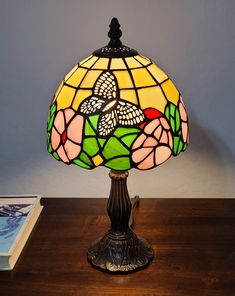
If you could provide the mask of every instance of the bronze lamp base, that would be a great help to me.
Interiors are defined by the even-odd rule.
[[[154,257],[152,248],[147,241],[141,238],[137,237],[130,227],[133,221],[133,213],[138,199],[137,197],[131,205],[131,203],[127,188],[127,184],[126,180],[128,176],[128,171],[110,171],[109,175],[112,181],[111,184],[111,189],[107,207],[108,214],[111,222],[111,228],[105,235],[94,242],[90,247],[87,254],[89,262],[96,267],[111,272],[128,272],[143,268],[148,265],[153,258]]]

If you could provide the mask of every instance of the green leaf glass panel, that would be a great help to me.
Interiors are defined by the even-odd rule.
[[[85,125],[85,135],[88,136],[94,136],[95,134],[95,133],[88,120],[86,120]]]
[[[165,115],[169,120],[170,116],[169,105],[168,105],[165,110]]]
[[[55,152],[52,154],[53,156],[56,160],[60,160],[59,156],[58,156],[57,152]]]
[[[175,155],[177,155],[180,138],[177,136],[176,135],[173,139],[173,151]]]
[[[185,143],[183,147],[182,151],[185,151],[188,145]]]
[[[73,163],[77,164],[78,165],[83,168],[90,169],[91,167],[80,160],[79,159],[75,159],[74,161],[73,159]]]
[[[171,104],[170,105],[170,113],[174,118],[175,114],[175,105]]]
[[[54,120],[55,114],[54,114],[49,118],[47,130],[50,131],[52,127]]]
[[[118,127],[114,133],[115,136],[120,137],[121,137],[130,133],[138,133],[141,131],[138,129],[134,128],[130,128]]]
[[[111,137],[107,142],[104,147],[103,152],[103,156],[107,159],[117,156],[128,155],[129,153],[129,152],[121,143],[117,138],[113,137]]]
[[[93,115],[95,116],[89,116],[89,120],[94,129],[97,130],[97,126],[99,117],[98,115]]]
[[[175,118],[176,132],[179,131],[181,124],[180,115],[178,109],[176,109],[175,114]]]
[[[92,138],[85,138],[83,141],[83,149],[88,155],[93,156],[97,154],[99,150],[99,147],[97,141],[94,137],[90,137]]]
[[[48,152],[51,153],[53,149],[52,148],[51,144],[49,142],[48,147]]]
[[[170,117],[170,124],[173,132],[174,134],[176,130],[175,127],[175,121],[173,117]]]
[[[137,137],[138,135],[138,134],[128,134],[128,135],[121,137],[121,139],[129,148]]]
[[[182,150],[184,145],[181,139],[179,142],[177,154],[179,154]]]
[[[106,141],[106,139],[98,138],[98,141],[101,147],[103,147]]]
[[[122,170],[127,170],[131,168],[130,159],[127,157],[119,157],[117,158],[109,160],[111,161],[106,162],[105,166],[111,169]]]
[[[83,152],[81,154],[80,152],[79,158],[80,160],[87,164],[91,166],[93,165],[89,157]]]
[[[50,113],[53,114],[56,110],[56,105],[57,104],[53,103],[50,108]]]

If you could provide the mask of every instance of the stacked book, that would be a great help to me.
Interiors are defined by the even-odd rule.
[[[43,207],[41,204],[41,196],[35,195],[28,195],[26,196],[0,196],[0,270],[12,270],[14,267],[26,243],[41,212]]]

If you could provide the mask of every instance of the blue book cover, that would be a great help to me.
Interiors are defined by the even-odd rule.
[[[40,202],[42,196],[36,195],[29,195],[25,196],[0,196],[0,270],[12,270],[14,267],[17,261],[38,218],[41,212],[43,207]]]
[[[25,222],[28,215],[29,214],[32,207],[32,204],[0,204],[0,253],[9,253],[11,248],[13,244],[16,239],[17,235],[20,231]]]
[[[40,201],[41,197],[37,195],[35,196],[29,195],[24,196],[8,196],[6,197],[0,196],[0,260],[2,256],[10,256],[13,252],[19,241],[31,218],[35,211],[35,208],[39,208],[37,207],[40,206]]]

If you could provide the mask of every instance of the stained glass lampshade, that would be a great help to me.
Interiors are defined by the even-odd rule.
[[[186,149],[189,140],[188,131],[188,120],[184,104],[180,93],[169,77],[150,59],[145,57],[129,47],[123,45],[120,39],[122,34],[117,18],[112,18],[109,34],[110,40],[109,44],[99,49],[78,64],[67,74],[57,90],[51,103],[47,129],[48,137],[48,151],[54,158],[67,164],[74,164],[86,169],[92,169],[98,166],[104,166],[111,169],[110,174],[112,183],[108,206],[108,212],[111,222],[111,227],[104,237],[92,244],[88,251],[88,260],[97,267],[111,271],[127,271],[134,270],[147,265],[153,257],[153,250],[146,241],[136,236],[130,226],[129,219],[133,208],[127,191],[126,180],[129,169],[149,170],[162,164],[172,156],[176,156]]]

